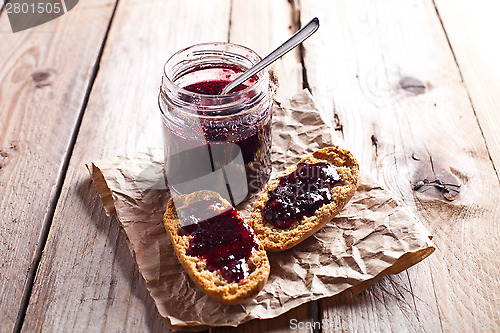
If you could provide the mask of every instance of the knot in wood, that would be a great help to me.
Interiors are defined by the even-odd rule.
[[[404,90],[415,94],[421,94],[425,93],[427,88],[425,84],[419,80],[413,77],[407,77],[409,76],[405,77],[402,77],[399,82],[399,86]]]
[[[438,193],[440,193],[443,198],[449,201],[454,201],[460,192],[461,184],[447,183],[443,181],[439,178],[432,180],[432,181],[426,178],[418,181],[411,186],[414,191],[425,192],[430,188],[436,189]]]
[[[36,82],[41,82],[46,80],[50,77],[50,73],[42,71],[38,72],[35,72],[31,75],[32,79]]]

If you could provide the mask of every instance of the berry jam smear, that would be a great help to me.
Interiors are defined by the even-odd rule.
[[[187,255],[194,256],[204,259],[208,270],[213,271],[219,271],[223,278],[230,282],[238,282],[249,276],[252,270],[247,263],[252,254],[253,249],[257,249],[258,247],[254,233],[235,209],[230,208],[220,212],[221,206],[219,202],[214,200],[203,200],[191,204],[179,212],[179,217],[182,221],[182,225],[180,235],[185,236],[190,236],[189,248],[186,252]],[[203,214],[204,210],[210,210],[211,217],[202,220],[196,216]]]
[[[301,221],[304,216],[312,216],[317,209],[324,205],[332,201],[331,190],[333,187],[342,185],[341,179],[335,168],[324,162],[313,164],[299,163],[296,170],[288,175],[281,177],[278,186],[273,190],[269,192],[269,199],[266,204],[264,210],[264,215],[267,221],[277,228],[284,229],[288,228],[296,221]]]

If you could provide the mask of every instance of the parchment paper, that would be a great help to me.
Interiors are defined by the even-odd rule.
[[[212,326],[235,326],[255,318],[265,319],[275,317],[306,302],[335,295],[349,288],[357,294],[385,274],[395,274],[422,260],[434,251],[431,236],[419,220],[388,191],[384,189],[365,172],[361,169],[361,185],[351,201],[336,218],[307,240],[292,249],[278,253],[269,253],[271,272],[268,282],[255,299],[243,305],[234,306],[221,304],[211,299],[195,286],[178,262],[162,223],[162,216],[169,196],[163,178],[163,153],[161,149],[152,149],[148,152],[138,153],[132,156],[121,156],[87,164],[107,214],[115,216],[126,234],[140,271],[161,315],[173,330],[200,330]],[[323,123],[312,97],[308,91],[302,91],[289,100],[275,106],[273,113],[273,175],[295,163],[304,156],[320,148],[332,145],[332,129]],[[255,198],[250,202],[237,207],[244,217],[249,215]]]

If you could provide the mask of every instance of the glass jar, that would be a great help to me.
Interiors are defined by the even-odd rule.
[[[261,59],[255,52],[245,47],[230,43],[205,43],[192,46],[175,53],[165,64],[159,98],[164,138],[165,166],[166,181],[172,194],[187,194],[201,190],[212,190],[217,192],[234,206],[261,190],[268,180],[271,172],[270,156],[271,152],[271,114],[272,100],[268,71],[263,70],[226,95],[219,95],[223,88],[230,82]]]

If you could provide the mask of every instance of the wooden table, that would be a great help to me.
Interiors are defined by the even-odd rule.
[[[196,0],[172,1],[86,0],[62,17],[32,29],[12,34],[5,8],[0,15],[0,327],[0,331],[85,332],[159,332],[168,331],[157,312],[115,219],[107,217],[83,163],[121,154],[138,152],[161,143],[157,95],[164,62],[173,52],[198,42],[227,40],[248,46],[264,56],[311,18],[318,15],[322,24],[317,34],[305,42],[302,49],[288,54],[275,66],[281,82],[278,98],[289,96],[307,86],[319,104],[326,120],[332,123],[364,167],[370,169],[378,179],[407,203],[433,234],[437,250],[428,259],[395,276],[388,276],[358,296],[347,293],[302,306],[276,319],[246,323],[237,329],[217,328],[212,332],[237,331],[307,331],[311,325],[317,332],[500,331],[500,211],[499,207],[500,187],[500,65],[498,8],[493,8],[492,1],[440,0],[302,0],[298,1]]]

